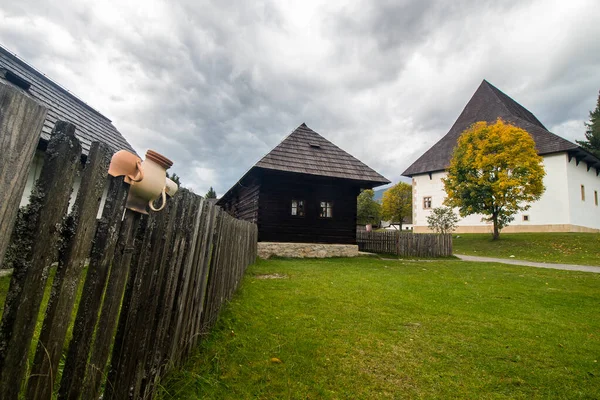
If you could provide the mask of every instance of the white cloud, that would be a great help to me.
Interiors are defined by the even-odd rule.
[[[546,126],[570,140],[582,139],[588,111],[594,107],[600,84],[600,8],[596,0],[552,1],[377,1],[370,0],[283,2],[267,0],[253,2],[165,0],[105,1],[64,0],[58,8],[38,0],[23,0],[0,5],[0,42],[107,116],[141,154],[149,147],[176,161],[172,170],[181,176],[183,183],[203,195],[211,185],[222,195],[247,169],[302,122],[395,182],[406,167],[447,132],[484,77],[537,115]]]

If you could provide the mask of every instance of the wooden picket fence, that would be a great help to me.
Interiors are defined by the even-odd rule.
[[[398,231],[368,231],[357,230],[357,242],[360,251],[388,254],[393,254],[406,257],[443,257],[452,255],[452,234],[421,234],[409,233]]]
[[[71,188],[80,163],[81,146],[74,135],[75,125],[58,121],[46,151],[43,170],[27,206],[14,221],[11,212],[2,211],[0,217],[15,225],[8,254],[14,269],[0,327],[0,399],[16,399],[21,395],[28,399],[48,399],[55,393],[59,399],[98,399],[102,393],[103,399],[152,398],[158,380],[172,367],[180,364],[214,324],[223,305],[234,293],[247,266],[255,261],[257,253],[257,228],[254,224],[234,219],[211,202],[184,189],[180,190],[161,212],[143,215],[124,209],[129,187],[121,178],[108,177],[107,172],[112,152],[104,143],[93,143],[86,162],[79,191],[71,212],[66,216]],[[28,370],[28,356],[51,264],[58,261],[47,307],[32,366]],[[0,114],[1,151],[17,151],[18,137],[6,140],[6,135],[20,135],[24,130],[3,128]],[[18,164],[11,169],[3,163],[17,159],[5,153],[0,164],[0,176],[26,177],[28,169]],[[81,280],[83,288],[74,323],[70,320]],[[106,184],[108,192],[101,218],[97,221],[96,216]],[[59,361],[66,348],[66,358],[61,375]],[[66,344],[67,330],[72,324],[72,339]]]

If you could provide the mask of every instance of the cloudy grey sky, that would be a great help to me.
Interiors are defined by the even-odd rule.
[[[251,1],[141,0],[61,0],[57,2],[38,0],[0,0],[0,43],[107,116],[141,155],[150,147],[176,161],[172,170],[182,177],[183,184],[203,195],[211,184],[222,195],[244,172],[303,122],[396,183],[404,169],[447,132],[484,77],[533,112],[552,131],[570,140],[582,139],[589,111],[594,108],[600,87],[600,4],[599,0],[381,1],[373,0],[315,1],[255,0]]]

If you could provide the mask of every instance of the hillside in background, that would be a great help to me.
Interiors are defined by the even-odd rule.
[[[383,192],[389,188],[387,187],[383,188],[382,188],[375,190],[374,191],[375,195],[374,196],[374,200],[378,202],[381,202],[382,200]]]

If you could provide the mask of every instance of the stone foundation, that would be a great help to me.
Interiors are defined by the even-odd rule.
[[[340,257],[353,257],[358,256],[358,245],[338,244],[303,243],[287,243],[265,242],[258,242],[258,257],[265,259],[274,256],[292,258],[317,258]]]

